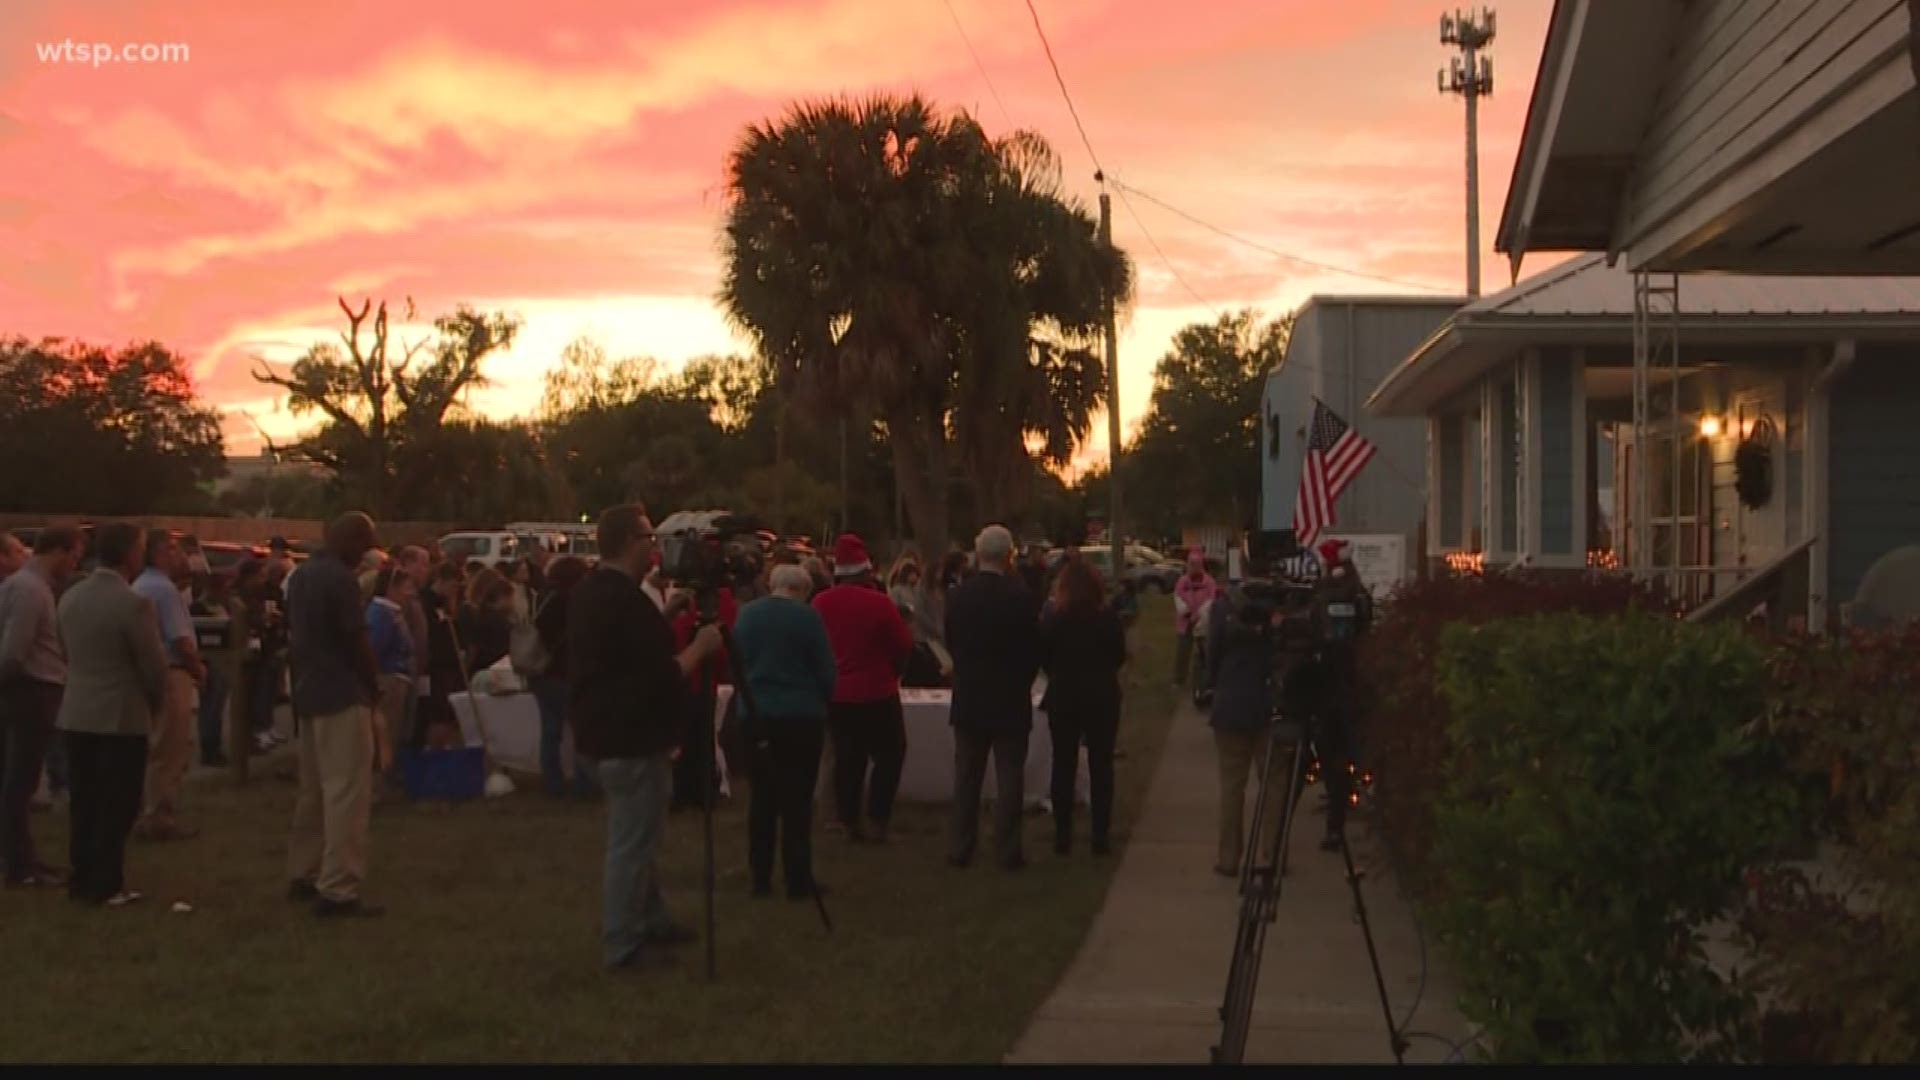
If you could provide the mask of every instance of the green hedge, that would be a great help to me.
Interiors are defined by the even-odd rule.
[[[1422,898],[1435,899],[1437,882],[1429,866],[1433,833],[1433,810],[1445,785],[1450,717],[1438,674],[1441,635],[1452,625],[1485,623],[1540,614],[1575,612],[1602,617],[1630,610],[1665,610],[1657,594],[1621,575],[1580,572],[1509,570],[1481,575],[1447,575],[1405,583],[1383,605],[1373,630],[1360,641],[1360,695],[1356,733],[1364,760],[1376,781],[1372,799],[1387,843],[1393,848],[1409,889]]]
[[[1771,779],[1745,729],[1764,712],[1766,690],[1763,648],[1735,626],[1695,626],[1644,613],[1599,618],[1563,613],[1451,628],[1443,635],[1438,670],[1451,716],[1447,783],[1436,807],[1433,870],[1442,877],[1433,916],[1470,1018],[1486,1026],[1485,1043],[1495,1060],[1524,1062],[1724,1060],[1751,1054],[1756,1009],[1750,990],[1724,980],[1707,965],[1700,929],[1739,901],[1743,871],[1776,845],[1791,820],[1792,795]]]
[[[1900,630],[1788,639],[1777,644],[1771,660],[1773,691],[1767,727],[1788,760],[1786,773],[1814,780],[1809,818],[1834,855],[1817,876],[1789,863],[1753,875],[1754,901],[1743,923],[1759,960],[1755,972],[1774,999],[1768,1059],[1783,1063],[1896,1063],[1920,1058],[1920,624]]]

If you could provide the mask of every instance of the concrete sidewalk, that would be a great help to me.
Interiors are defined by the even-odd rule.
[[[1008,1057],[1009,1062],[1205,1063],[1221,1032],[1219,1014],[1239,913],[1238,883],[1212,874],[1219,783],[1212,734],[1201,716],[1185,706],[1170,732],[1146,800],[1100,914],[1070,968]],[[1290,860],[1276,922],[1269,928],[1248,1041],[1246,1061],[1266,1063],[1390,1063],[1394,1058],[1340,856],[1317,850],[1323,827],[1316,788],[1306,794],[1292,835]],[[1396,1022],[1405,1018],[1419,988],[1422,956],[1414,925],[1383,858],[1374,856],[1364,821],[1348,828]],[[1409,1028],[1460,1041],[1471,1029],[1452,1007],[1454,992],[1430,954],[1427,986]],[[1453,1050],[1432,1038],[1412,1038],[1407,1062],[1440,1062]]]

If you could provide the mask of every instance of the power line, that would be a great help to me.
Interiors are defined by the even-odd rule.
[[[1120,195],[1122,203],[1164,266],[1174,278],[1201,306],[1210,310],[1217,318],[1221,316],[1221,311],[1198,292],[1179,271],[1150,232],[1129,198],[1125,189],[1116,185],[1116,189]]]
[[[988,73],[959,16],[951,0],[943,0],[955,27],[982,78],[1009,128],[1016,127],[1008,110],[991,77]]]
[[[1203,307],[1219,316],[1220,310],[1196,290],[1165,253],[1123,190],[1120,196],[1130,215],[1170,275]],[[957,31],[1010,127],[1016,126],[950,0],[944,0]],[[1054,74],[1088,151],[1098,169],[1098,160],[1079,118],[1039,21],[1030,1],[1028,5]]]
[[[1096,178],[1104,178],[1104,171],[1075,106],[1032,0],[1025,0],[1047,59],[1074,123],[1096,169]]]
[[[1339,266],[1286,252],[1215,225],[1136,187],[1132,187],[1116,179],[1111,179],[1115,188],[1123,193],[1129,192],[1177,216],[1235,242],[1291,262],[1321,270],[1398,286],[1426,291],[1443,293],[1451,290],[1430,284],[1385,276]]]

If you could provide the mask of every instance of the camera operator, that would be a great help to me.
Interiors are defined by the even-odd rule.
[[[1211,601],[1207,677],[1213,691],[1210,718],[1218,753],[1220,784],[1219,833],[1215,872],[1224,877],[1237,877],[1246,840],[1243,827],[1248,777],[1256,761],[1270,761],[1266,783],[1284,775],[1279,767],[1283,762],[1267,753],[1274,702],[1275,640],[1266,610],[1249,599],[1241,585],[1235,584]],[[1278,828],[1285,799],[1268,799],[1265,820],[1256,824],[1254,843],[1258,843],[1261,828]]]
[[[649,600],[639,584],[653,563],[656,536],[643,507],[626,504],[603,513],[597,531],[601,562],[571,594],[567,632],[569,715],[579,752],[596,763],[607,804],[609,821],[603,897],[603,958],[610,970],[638,970],[667,963],[662,948],[695,940],[694,931],[669,917],[656,866],[672,791],[672,755],[685,738],[686,679],[721,646],[719,628],[703,627],[677,656],[667,616]]]
[[[1326,833],[1321,844],[1322,851],[1340,852],[1351,789],[1350,714],[1357,689],[1355,650],[1357,639],[1371,627],[1371,599],[1350,559],[1344,554],[1345,541],[1328,540],[1318,548],[1323,573],[1314,585],[1312,611],[1319,648],[1318,659],[1301,690],[1313,717],[1313,742],[1319,757],[1328,800]]]

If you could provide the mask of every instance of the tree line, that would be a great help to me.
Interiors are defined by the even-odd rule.
[[[1068,487],[1057,475],[1087,439],[1106,395],[1097,337],[1109,310],[1129,304],[1134,273],[1127,255],[1100,242],[1095,219],[1063,191],[1059,159],[1029,131],[992,139],[971,116],[906,96],[798,104],[777,121],[748,127],[728,159],[720,307],[756,346],[752,356],[705,357],[669,374],[649,358],[612,359],[588,339],[571,343],[549,372],[535,417],[489,421],[466,405],[468,391],[487,385],[486,360],[514,345],[522,320],[461,305],[433,320],[431,334],[407,341],[386,301],[339,299],[344,329],[287,365],[259,364],[253,378],[282,392],[292,413],[319,421],[308,436],[270,451],[316,467],[315,475],[262,477],[225,495],[225,510],[320,516],[351,505],[390,519],[469,521],[568,519],[641,494],[652,506],[750,509],[784,532],[820,533],[845,527],[943,550],[960,524],[1002,520],[1024,533],[1071,543],[1083,538],[1089,505],[1104,507],[1103,472]],[[208,510],[205,486],[222,472],[218,414],[195,401],[181,358],[153,343],[114,352],[65,342],[16,340],[1,347],[0,451],[11,461],[47,461],[35,483],[0,488],[0,509],[119,513]],[[1173,537],[1184,524],[1247,524],[1258,507],[1260,382],[1284,349],[1289,319],[1265,324],[1248,310],[1184,329],[1156,368],[1152,405],[1122,463],[1128,529],[1139,536]]]

